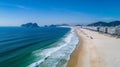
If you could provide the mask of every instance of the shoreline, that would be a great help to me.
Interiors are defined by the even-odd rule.
[[[66,66],[66,63],[68,59],[68,55],[69,57],[70,55],[76,46],[76,45],[73,44],[77,44],[78,40],[76,35],[75,34],[74,30],[71,29],[68,33],[64,35],[61,39],[54,43],[52,44],[56,44],[52,47],[48,48],[43,51],[44,53],[42,54],[46,54],[47,53],[45,52],[49,52],[47,54],[50,54],[50,55],[44,58],[43,59],[42,63],[41,60],[40,60],[29,65],[31,67],[36,66],[40,66],[49,67],[44,63],[48,61],[48,59],[52,58],[53,58],[53,60],[52,59],[50,60],[53,61],[54,60],[57,59],[61,61],[59,62],[60,61],[56,61],[57,63],[54,62],[50,63],[52,62],[48,63],[51,64],[54,66],[56,65],[56,67],[61,67]],[[60,57],[61,55],[61,58],[56,58],[59,57]],[[75,40],[77,41],[73,41],[73,39]],[[66,54],[67,51],[68,54]],[[63,53],[64,55],[65,56],[62,55]],[[57,52],[57,56],[56,54]],[[54,65],[53,63],[55,63]],[[51,66],[51,65],[48,65],[50,66]]]
[[[76,29],[75,28],[75,32],[76,32],[79,39],[79,41],[74,51],[71,53],[70,58],[68,62],[67,67],[76,67],[77,66],[78,58],[79,58],[78,55],[79,53],[80,55],[79,51],[81,47],[80,47],[83,42],[82,43],[82,38],[80,38]],[[82,50],[82,49],[81,48],[81,50]],[[82,51],[81,52],[82,54]],[[82,57],[82,56],[81,55],[81,57]]]
[[[84,39],[83,41],[84,38],[80,35],[78,34],[78,30],[76,28],[75,31],[76,32],[79,39],[79,43],[77,45],[75,49],[72,53],[68,62],[67,67],[77,67],[78,66],[78,62],[81,64],[79,64],[80,66],[81,67],[82,67],[83,61],[82,63],[83,53],[84,55],[83,49]],[[79,62],[79,61],[80,59],[81,61]],[[80,52],[79,53],[79,51],[80,51]],[[79,55],[80,55],[80,56],[79,57]]]
[[[98,52],[95,51],[97,51],[95,47],[91,42],[91,40],[87,34],[85,32],[81,31],[80,32],[80,28],[76,28],[75,30],[77,34],[77,35],[79,38],[79,42],[76,47],[74,51],[72,53],[68,62],[67,67],[104,67],[104,63],[103,65],[101,58],[99,56]],[[90,44],[92,45],[89,45]]]

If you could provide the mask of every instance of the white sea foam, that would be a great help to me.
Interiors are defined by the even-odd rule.
[[[73,51],[75,49],[77,42],[78,44],[78,39],[74,31],[74,29],[72,29],[69,34],[66,35],[65,38],[64,38],[58,43],[55,44],[58,45],[58,46],[46,49],[45,49],[41,52],[39,52],[39,50],[32,53],[36,56],[39,57],[39,56],[43,56],[44,57],[40,60],[29,65],[28,67],[35,67],[39,65],[45,61],[48,57],[52,57],[57,58],[55,57],[60,58],[61,58],[61,57],[66,55],[66,53],[69,54],[65,57],[67,61],[68,59],[69,61],[70,55]],[[57,62],[54,64],[55,65],[50,67],[55,67],[56,66],[58,62]],[[66,65],[65,63],[64,67]]]

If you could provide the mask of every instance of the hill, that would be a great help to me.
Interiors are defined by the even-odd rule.
[[[22,24],[21,27],[33,28],[38,28],[39,27],[37,23],[25,23],[27,24]]]
[[[97,22],[90,24],[86,25],[89,26],[105,26],[112,27],[119,26],[120,25],[120,21],[113,21],[108,23],[106,22],[100,21],[98,22]]]

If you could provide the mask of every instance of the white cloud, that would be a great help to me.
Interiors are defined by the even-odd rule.
[[[17,8],[25,9],[29,9],[29,8],[22,5],[16,5]]]
[[[14,7],[22,9],[31,9],[27,7],[22,5],[14,4],[2,3],[0,3],[0,7]]]

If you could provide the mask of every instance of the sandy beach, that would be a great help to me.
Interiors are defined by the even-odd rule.
[[[67,67],[120,67],[120,53],[119,55],[120,47],[120,39],[104,34],[103,34],[96,32],[84,29],[78,28],[76,28],[76,33],[78,34],[79,38],[80,41],[78,45],[74,51],[71,55],[70,59],[68,63]]]

